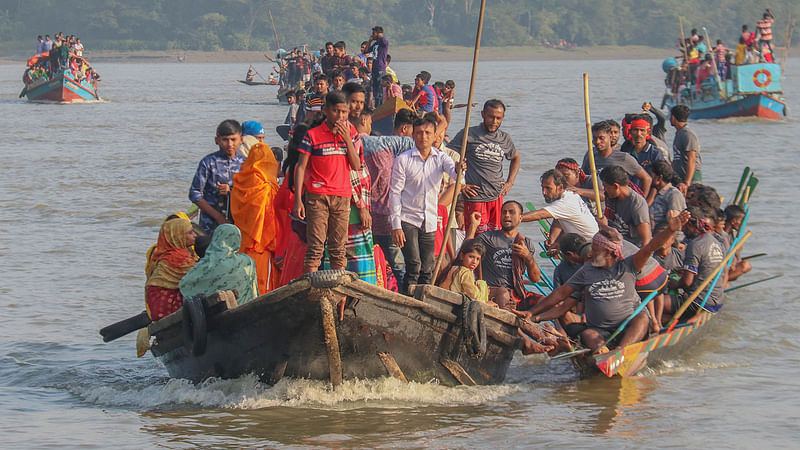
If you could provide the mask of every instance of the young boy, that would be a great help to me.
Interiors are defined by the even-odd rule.
[[[324,109],[326,119],[322,124],[309,130],[298,148],[300,155],[295,171],[296,194],[293,215],[300,220],[306,220],[307,232],[307,248],[304,264],[305,273],[318,271],[323,256],[326,240],[330,258],[331,270],[343,270],[347,262],[345,248],[348,232],[351,190],[350,169],[359,170],[361,166],[356,144],[360,145],[357,131],[348,121],[349,107],[343,94],[339,92],[327,93]]]
[[[215,141],[219,150],[206,156],[200,161],[189,192],[189,199],[201,209],[200,224],[204,231],[209,234],[220,224],[232,222],[229,205],[229,196],[233,182],[233,175],[239,172],[242,164],[245,160],[245,156],[237,152],[242,142],[242,127],[238,121],[230,119],[222,122],[217,126]]]

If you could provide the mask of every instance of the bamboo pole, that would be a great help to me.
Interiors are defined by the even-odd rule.
[[[728,254],[712,273],[701,283],[674,314],[670,324],[667,328],[667,333],[671,332],[675,327],[681,316],[688,308],[701,292],[701,291],[707,287],[721,270],[726,266],[728,262],[737,252],[748,238],[753,234],[749,230],[742,238],[728,253]]]
[[[584,104],[588,151],[590,165],[592,177],[592,181],[596,204],[596,216],[599,220],[603,218],[603,214],[601,209],[601,205],[599,191],[599,185],[593,151],[591,123],[589,104],[589,92],[588,73],[583,73]]]
[[[682,17],[679,16],[679,22],[681,37],[681,45],[683,49],[684,57],[684,62],[687,66],[687,71],[688,69],[688,50],[686,46],[684,30],[682,22]]]
[[[280,48],[277,31],[274,22],[273,17],[271,13],[271,9],[268,9],[268,12],[270,19],[274,35],[274,37],[276,44],[276,51],[280,50]]]
[[[450,206],[447,224],[439,255],[436,259],[433,271],[433,277],[436,278],[439,272],[443,258],[445,254],[450,235],[450,229],[455,219],[455,211],[461,186],[461,169],[464,162],[469,132],[471,113],[471,107],[467,107],[466,112],[463,138],[461,143],[459,164],[456,164],[456,175],[454,193],[453,199]],[[467,103],[467,105],[472,105],[476,75],[483,25],[484,16],[486,4],[486,0],[481,0],[473,57],[471,77]]]

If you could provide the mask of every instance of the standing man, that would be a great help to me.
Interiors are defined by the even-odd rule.
[[[219,224],[232,223],[229,201],[231,189],[233,184],[233,175],[239,172],[246,157],[237,151],[242,143],[242,127],[237,120],[228,119],[220,123],[217,127],[215,141],[219,148],[217,151],[204,157],[199,164],[189,192],[189,199],[200,208],[200,225],[206,233],[210,234]]]
[[[603,184],[605,193],[606,209],[604,214],[609,226],[619,231],[625,239],[641,248],[651,240],[652,233],[651,228],[649,210],[646,200],[628,186],[628,176],[620,166],[612,166],[604,168],[599,176]]]
[[[648,174],[652,174],[652,166],[657,161],[665,159],[660,149],[655,146],[650,140],[650,122],[641,115],[632,118],[629,131],[631,145],[628,152]],[[641,181],[637,179],[633,181],[641,188]],[[648,193],[644,191],[645,195]]]
[[[415,120],[413,131],[414,148],[397,156],[393,164],[392,170],[390,194],[391,222],[393,243],[402,250],[405,261],[406,274],[401,291],[407,293],[410,284],[430,284],[433,280],[433,272],[435,249],[435,237],[438,220],[437,210],[439,190],[445,173],[455,179],[456,175],[454,161],[445,153],[432,147],[436,137],[437,127],[436,117],[425,116]]]
[[[773,50],[771,45],[772,37],[772,32],[771,28],[775,18],[769,7],[763,15],[762,20],[759,20],[756,25],[759,37],[758,49],[761,50],[766,45],[772,54]]]
[[[52,48],[54,44],[50,37],[49,33],[48,35],[45,36],[45,40],[43,42],[43,52],[49,52]]]
[[[362,137],[365,164],[369,171],[371,183],[370,196],[373,238],[375,242],[381,247],[397,281],[398,286],[402,288],[406,273],[404,259],[401,249],[392,242],[392,227],[390,217],[390,187],[392,170],[395,159],[402,153],[414,147],[412,136],[414,117],[412,110],[402,109],[395,115],[393,132],[392,136],[366,136]]]
[[[37,37],[36,54],[40,54],[44,52],[45,45],[43,39],[41,35]]]
[[[361,166],[356,146],[360,144],[358,134],[354,126],[347,121],[349,107],[343,94],[336,92],[327,93],[324,106],[325,122],[309,130],[298,147],[300,154],[295,170],[295,182],[296,190],[293,214],[298,220],[306,220],[307,248],[303,269],[307,273],[319,270],[327,241],[331,270],[344,270],[347,263],[345,247],[348,234],[348,223],[352,190],[350,170],[358,170]]]
[[[700,154],[700,147],[698,139],[694,132],[689,129],[687,123],[690,113],[689,107],[685,105],[676,105],[671,110],[670,124],[677,130],[673,142],[673,169],[680,182],[677,186],[685,196],[686,195],[687,187],[694,182],[702,182],[702,162]]]
[[[499,129],[503,121],[506,107],[503,102],[497,99],[492,99],[485,102],[482,113],[483,123],[469,128],[465,158],[467,165],[464,188],[465,200],[464,217],[470,217],[474,211],[480,213],[480,222],[477,232],[481,233],[488,230],[496,230],[501,228],[501,209],[503,198],[512,188],[520,167],[521,159],[509,135]],[[462,129],[450,142],[450,147],[456,151],[460,151],[464,130]],[[503,158],[510,160],[508,179],[503,179]]]
[[[594,148],[594,152],[595,166],[598,173],[603,169],[610,166],[618,166],[623,168],[629,178],[636,178],[640,181],[637,185],[645,193],[649,191],[651,182],[651,178],[644,169],[631,155],[614,149],[613,138],[614,133],[612,127],[608,121],[601,121],[593,125],[591,129]],[[589,162],[589,157],[588,152],[584,156],[581,168],[586,174],[591,174],[591,168]]]
[[[375,108],[383,103],[381,84],[381,76],[388,66],[388,52],[389,44],[384,34],[384,29],[380,26],[375,26],[372,30],[372,34],[368,42],[369,46],[371,42],[370,52],[374,57],[372,65],[372,72],[371,76],[372,84],[372,90],[374,98],[374,102]]]
[[[334,44],[331,42],[327,42],[325,45],[325,54],[321,58],[320,64],[322,71],[325,75],[329,75],[333,69],[336,61],[334,54]]]

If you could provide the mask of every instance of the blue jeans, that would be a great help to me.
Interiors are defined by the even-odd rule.
[[[401,249],[392,243],[392,235],[379,235],[375,234],[373,237],[374,242],[379,245],[383,252],[388,263],[391,268],[397,282],[398,289],[402,289],[405,280],[406,270],[405,261]]]

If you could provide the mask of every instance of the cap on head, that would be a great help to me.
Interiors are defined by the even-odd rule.
[[[246,121],[242,123],[242,135],[264,135],[265,133],[263,126],[259,122],[255,121]]]

